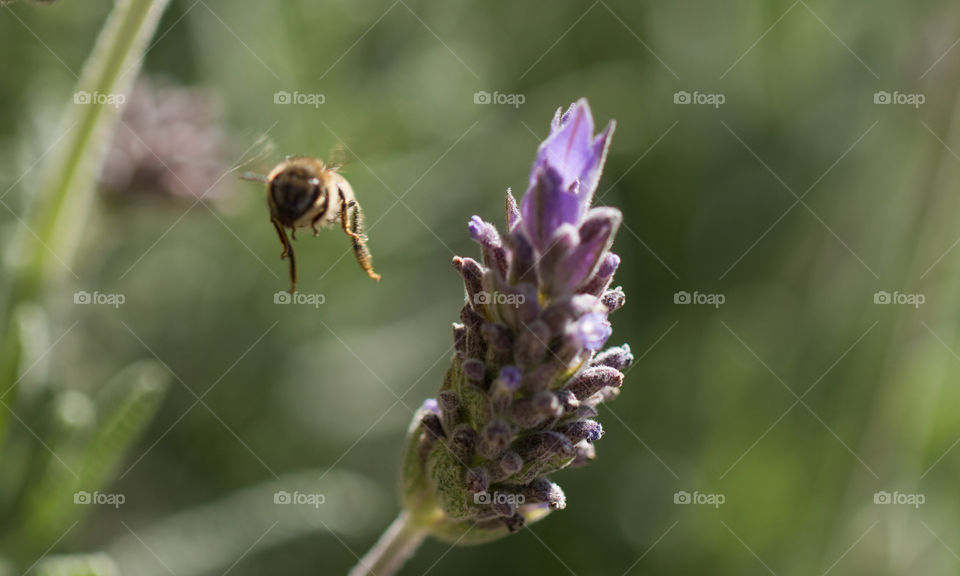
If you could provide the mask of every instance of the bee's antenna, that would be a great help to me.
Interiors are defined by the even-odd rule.
[[[264,184],[268,182],[268,178],[263,175],[251,172],[246,172],[240,176],[241,179],[249,181],[259,182]]]

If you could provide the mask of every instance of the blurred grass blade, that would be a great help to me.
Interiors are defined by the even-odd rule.
[[[105,554],[95,554],[50,556],[39,562],[32,573],[36,576],[121,576],[115,563]]]
[[[157,523],[143,527],[131,526],[132,533],[120,537],[105,548],[124,573],[140,576],[166,576],[172,572],[180,576],[197,576],[209,573],[222,573],[246,553],[256,542],[255,551],[262,551],[306,535],[330,531],[350,536],[368,533],[379,528],[393,512],[391,500],[380,486],[365,476],[346,471],[311,470],[283,476],[279,479],[244,489],[219,501],[182,512]],[[323,494],[322,502],[315,505],[295,502],[297,492],[304,496]]]
[[[95,401],[99,421],[95,434],[85,450],[79,473],[85,489],[92,490],[105,485],[109,482],[123,458],[152,420],[165,395],[170,383],[170,375],[160,364],[152,360],[145,360],[127,367],[105,386],[98,394]]]
[[[108,485],[121,460],[151,421],[169,386],[169,374],[154,361],[142,361],[123,370],[104,387],[93,402],[84,394],[71,390],[61,395],[56,403],[54,429],[48,442],[50,452],[43,474],[25,496],[20,523],[12,548],[18,558],[29,558],[40,543],[53,541],[89,507],[77,505],[73,499],[78,492],[94,493]]]
[[[20,228],[19,249],[12,252],[18,256],[12,269],[2,275],[6,286],[0,291],[5,299],[0,308],[0,327],[7,329],[11,314],[22,302],[37,299],[42,286],[52,272],[62,272],[70,268],[82,231],[87,223],[97,174],[105,158],[110,140],[140,67],[149,40],[153,35],[169,0],[117,0],[109,18],[99,35],[93,51],[86,61],[77,85],[59,125],[61,133],[68,133],[57,152],[38,171],[40,178],[28,200],[33,201],[25,226]],[[4,344],[0,349],[0,383],[14,382],[6,378],[17,372],[17,351]],[[97,101],[82,105],[76,103],[76,95],[82,94],[114,96],[110,103]],[[4,413],[0,418],[0,432],[6,424]]]
[[[8,407],[14,404],[17,396],[16,390],[29,373],[31,383],[45,380],[46,368],[49,363],[45,357],[49,346],[49,332],[46,312],[38,306],[25,303],[14,310],[6,330],[7,336],[0,345],[0,357],[8,360],[2,364],[3,371],[0,375],[0,400]],[[6,428],[4,424],[11,415],[6,408],[0,408],[0,448],[6,439]],[[0,496],[0,507],[4,498]]]
[[[37,201],[29,218],[29,225],[39,238],[34,242],[26,242],[25,258],[20,261],[13,301],[34,296],[50,272],[63,272],[73,259],[80,235],[87,222],[97,173],[104,160],[115,127],[124,108],[122,102],[128,98],[149,40],[153,35],[168,0],[118,0],[85,65],[78,82],[74,96],[80,94],[113,96],[118,105],[94,101],[85,105],[75,104],[72,99],[60,124],[63,131],[74,125],[60,150],[40,172],[42,176],[37,191]]]

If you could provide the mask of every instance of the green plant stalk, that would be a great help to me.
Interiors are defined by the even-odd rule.
[[[412,556],[428,534],[427,529],[414,521],[413,515],[408,510],[403,510],[376,543],[350,572],[348,576],[391,576],[397,572],[408,558]]]
[[[52,279],[62,274],[74,259],[93,201],[97,174],[105,158],[114,129],[120,118],[123,106],[93,103],[86,105],[73,104],[72,99],[60,124],[60,130],[69,132],[59,152],[41,166],[39,180],[31,197],[35,198],[18,243],[21,248],[18,259],[6,276],[8,283],[0,312],[0,328],[3,332],[0,353],[0,380],[5,388],[15,382],[19,370],[18,349],[10,335],[12,314],[23,303],[37,300],[43,287]],[[141,65],[149,40],[153,35],[169,0],[118,0],[83,68],[75,91],[128,96]],[[0,409],[0,441],[6,427],[8,412]],[[9,405],[13,399],[12,389],[3,399]]]

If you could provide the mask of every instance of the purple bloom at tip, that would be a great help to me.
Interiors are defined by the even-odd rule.
[[[550,135],[541,145],[530,176],[530,187],[521,202],[520,212],[525,230],[535,248],[542,254],[551,250],[554,233],[563,224],[579,225],[586,215],[601,174],[615,124],[612,120],[603,133],[595,138],[593,134],[594,125],[589,106],[584,98],[570,106],[564,115],[559,108],[552,123]]]
[[[507,191],[505,209],[507,229],[501,236],[496,227],[475,215],[468,224],[469,236],[481,246],[482,260],[456,257],[452,263],[464,280],[466,299],[453,329],[455,352],[431,412],[410,435],[404,469],[405,506],[435,518],[439,508],[443,518],[432,525],[431,534],[451,543],[477,543],[504,535],[542,517],[541,506],[554,510],[564,508],[563,492],[547,478],[553,472],[594,459],[593,445],[604,433],[596,419],[598,404],[615,398],[632,357],[628,346],[598,353],[613,332],[607,315],[624,304],[624,291],[610,287],[621,258],[609,252],[623,215],[612,207],[589,207],[601,174],[614,123],[597,136],[586,100],[581,100],[554,118],[549,138],[540,146],[530,177],[530,187],[519,202]],[[474,498],[479,492],[498,490],[522,494],[526,502],[501,506]]]
[[[539,148],[535,169],[531,176],[531,184],[534,180],[536,168],[548,165],[558,170],[561,176],[561,187],[566,190],[575,190],[580,200],[580,216],[584,213],[589,206],[600,179],[611,137],[615,129],[615,122],[611,120],[602,133],[594,137],[594,121],[586,99],[579,99],[564,114],[558,109],[551,125],[551,133]]]
[[[581,316],[576,327],[576,333],[582,344],[586,348],[593,351],[599,350],[612,334],[612,327],[605,314],[598,312],[593,312]]]

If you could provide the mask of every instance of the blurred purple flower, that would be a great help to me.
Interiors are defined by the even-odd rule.
[[[200,88],[178,86],[166,80],[143,78],[135,86],[116,132],[100,177],[100,185],[113,199],[132,200],[154,197],[192,201],[199,197],[209,200],[221,199],[226,188],[223,178],[229,167],[228,135],[223,125],[221,103],[214,95]]]

